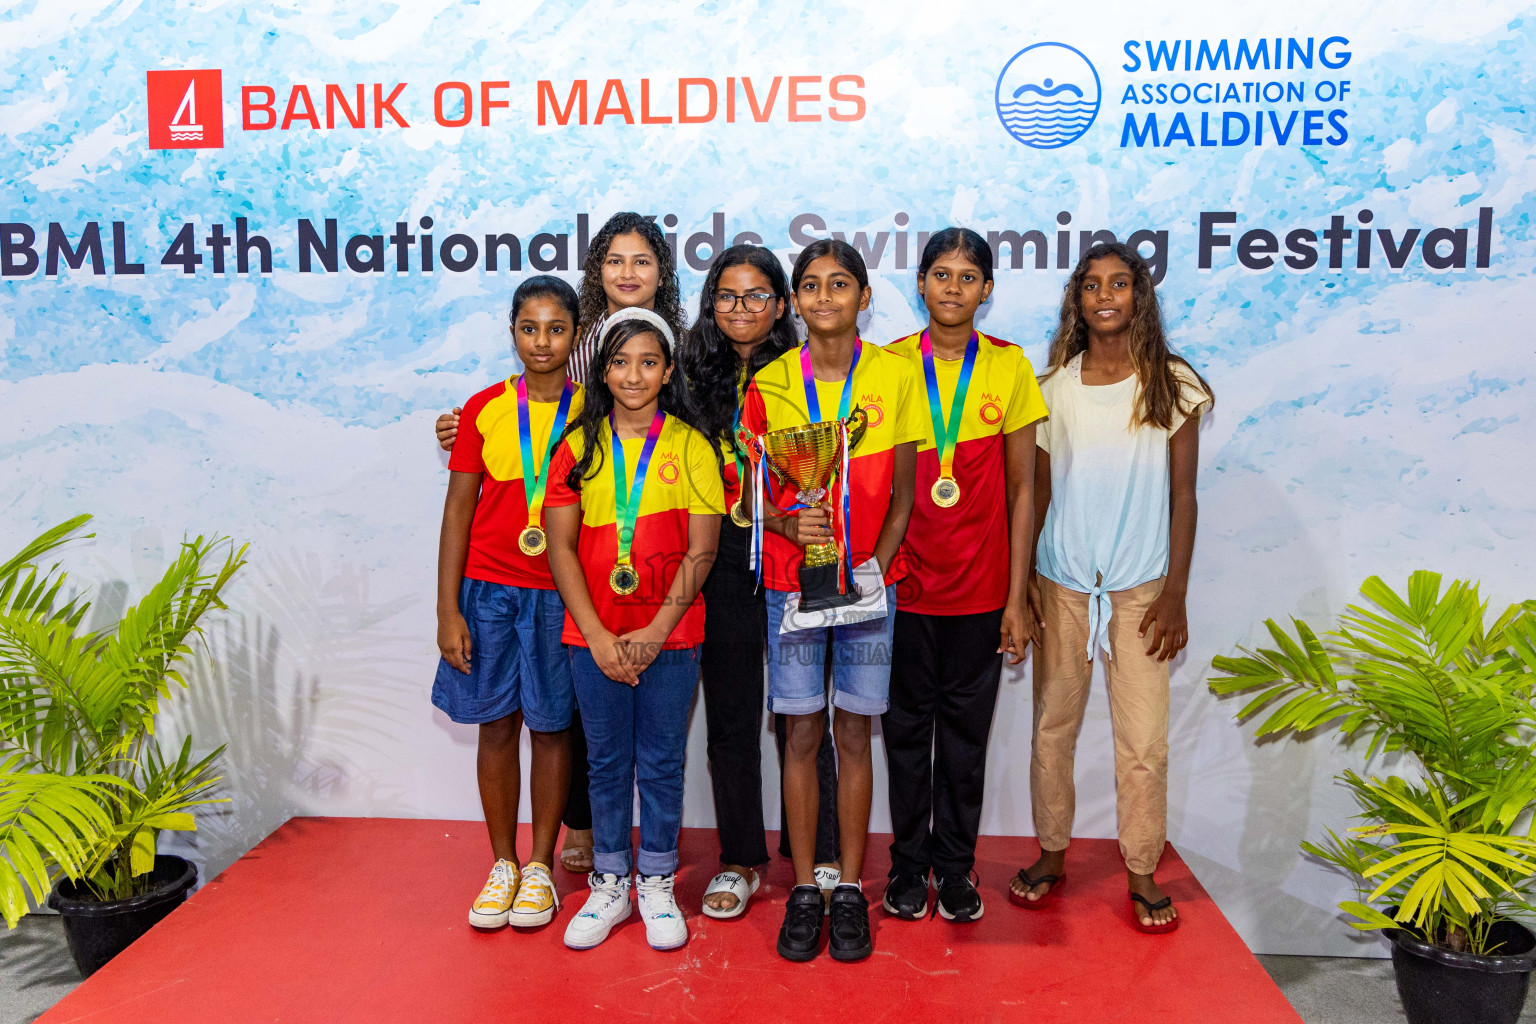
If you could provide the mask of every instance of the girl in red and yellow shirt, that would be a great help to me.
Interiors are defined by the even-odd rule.
[[[548,513],[550,567],[566,607],[563,641],[570,645],[572,674],[587,740],[595,864],[585,907],[569,924],[564,940],[571,948],[592,948],[630,914],[630,870],[636,868],[640,910],[652,948],[675,949],[686,943],[689,933],[674,899],[688,716],[698,676],[698,647],[703,638],[703,602],[695,599],[714,559],[724,500],[719,455],[709,440],[681,417],[686,405],[681,378],[675,374],[671,326],[650,310],[632,308],[616,312],[604,325],[593,366],[603,368],[602,379],[592,383],[585,407],[552,460]],[[641,839],[638,857],[631,857],[632,794],[638,777]]]

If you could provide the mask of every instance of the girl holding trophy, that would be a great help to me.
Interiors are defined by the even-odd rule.
[[[703,894],[703,914],[718,919],[739,918],[761,883],[759,870],[768,860],[763,809],[760,740],[764,697],[765,599],[749,563],[750,525],[739,503],[745,466],[735,440],[744,389],[757,370],[800,345],[790,313],[789,282],[777,255],[762,246],[737,245],[717,254],[703,283],[698,319],[683,345],[679,358],[705,435],[720,444],[723,453],[727,515],[721,518],[719,554],[703,585],[705,625],[700,657],[710,771],[722,864]],[[836,767],[830,734],[824,732],[817,760],[820,801],[815,858],[818,879],[827,891],[836,883],[839,855],[836,813]],[[786,733],[783,716],[775,716],[781,756]],[[780,853],[789,857],[788,835],[781,832]]]
[[[895,585],[907,572],[899,549],[912,510],[918,442],[925,436],[918,379],[909,362],[859,339],[856,320],[871,298],[867,270],[856,249],[839,240],[819,240],[800,253],[792,272],[793,306],[806,325],[807,341],[761,369],[747,387],[741,423],[756,466],[744,502],[766,533],[756,554],[768,595],[769,710],[786,715],[788,731],[783,774],[787,820],[795,877],[776,948],[784,958],[803,962],[818,955],[823,922],[823,900],[813,872],[818,801],[816,763],[826,705],[824,666],[831,652],[839,772],[838,795],[843,874],[831,897],[829,951],[836,960],[861,960],[873,952],[867,903],[859,885],[872,791],[871,718],[887,711]]]

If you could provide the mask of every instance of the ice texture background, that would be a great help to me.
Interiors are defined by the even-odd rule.
[[[724,210],[727,236],[753,229],[787,255],[789,218],[809,210],[846,233],[944,226],[1054,230],[1057,211],[1071,211],[1074,228],[1169,229],[1170,268],[1160,290],[1174,344],[1208,375],[1218,398],[1201,437],[1201,521],[1189,598],[1192,644],[1174,667],[1170,837],[1255,951],[1383,955],[1379,939],[1353,935],[1333,907],[1348,884],[1300,856],[1298,841],[1344,825],[1351,806],[1331,777],[1358,757],[1326,740],[1260,744],[1205,687],[1211,657],[1257,639],[1265,616],[1330,621],[1369,573],[1400,583],[1416,567],[1480,579],[1494,604],[1531,597],[1535,510],[1531,218],[1536,171],[1530,111],[1536,28],[1524,3],[1295,3],[1261,9],[1191,2],[1175,13],[1109,0],[1087,19],[1071,9],[995,4],[624,3],[117,3],[47,0],[0,10],[0,217],[32,224],[127,221],[144,277],[66,273],[0,281],[0,553],[72,513],[93,512],[95,539],[72,547],[67,564],[95,586],[102,621],[155,578],[184,535],[215,532],[251,542],[252,555],[192,696],[179,698],[171,731],[192,728],[201,747],[228,741],[229,806],[207,817],[192,849],[210,877],[292,813],[478,818],[473,730],[452,725],[427,702],[435,662],[433,570],[446,465],[430,434],[434,415],[515,369],[503,323],[517,274],[298,275],[295,220],[336,217],[343,238],[432,215],[437,233],[573,231],[577,212],[676,214],[683,238]],[[1349,142],[1341,147],[1119,149],[1124,39],[1349,37]],[[569,128],[535,125],[535,81],[589,79],[621,78],[638,109],[638,79],[652,79],[655,107],[672,114],[678,76],[862,74],[869,114],[855,123],[747,123]],[[1246,273],[1225,253],[1212,274],[1195,271],[1197,210],[1237,210],[1244,226],[1325,228],[1329,215],[1372,208],[1376,227],[1475,227],[1480,205],[1497,210],[1492,267],[1458,272],[1370,270]],[[992,103],[998,72],[1024,46],[1052,39],[1082,49],[1104,78],[1104,109],[1083,139],[1051,152],[1021,147],[1000,125]],[[239,85],[307,83],[410,82],[411,129],[241,132]],[[154,68],[223,69],[225,148],[149,152],[143,73]],[[993,732],[984,831],[1028,835],[1028,674],[1008,671]],[[155,262],[182,221],[231,226],[239,215],[273,241],[279,265],[271,276],[184,276]],[[1063,280],[1051,270],[1003,271],[982,325],[1042,363]],[[1079,748],[1079,835],[1115,835],[1108,706],[1098,691]],[[510,80],[491,128],[443,129],[429,119],[433,83]],[[914,330],[920,308],[909,276],[886,256],[864,335],[883,342]],[[699,707],[689,754],[685,825],[713,824]],[[994,894],[1018,864],[979,865]],[[777,819],[776,771],[765,770],[765,805]],[[873,829],[890,827],[884,800],[876,799]],[[684,294],[692,304],[701,276],[683,272]]]

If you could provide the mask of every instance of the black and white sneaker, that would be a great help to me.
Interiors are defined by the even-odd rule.
[[[903,920],[920,920],[927,911],[929,881],[926,874],[908,873],[894,873],[888,881],[882,901],[882,906],[885,911]]]
[[[823,908],[821,890],[817,885],[797,885],[791,892],[786,905],[785,915],[777,942],[777,952],[785,959],[796,962],[804,962],[815,958],[819,951],[823,922]]]
[[[969,875],[940,875],[935,880],[936,912],[946,920],[964,923],[978,920],[983,916],[984,906],[979,893]]]
[[[832,894],[830,921],[829,952],[834,959],[847,962],[866,959],[873,951],[867,899],[856,884],[846,883],[837,885]]]

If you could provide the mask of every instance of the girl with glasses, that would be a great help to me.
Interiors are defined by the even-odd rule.
[[[703,914],[720,919],[739,917],[762,881],[757,870],[768,861],[762,804],[760,730],[764,699],[765,599],[748,564],[750,521],[742,516],[739,504],[743,465],[734,441],[742,394],[756,372],[799,344],[788,309],[788,281],[775,253],[761,246],[741,245],[726,249],[715,258],[703,284],[698,319],[681,347],[680,358],[702,427],[724,455],[727,515],[721,519],[719,554],[704,585],[705,627],[701,658],[709,756],[722,868],[710,882],[703,900]],[[817,772],[822,798],[815,869],[824,890],[832,888],[839,876],[835,759],[830,734],[824,731]],[[780,853],[789,856],[787,831],[781,832]],[[781,716],[775,716],[781,752],[784,733]]]

